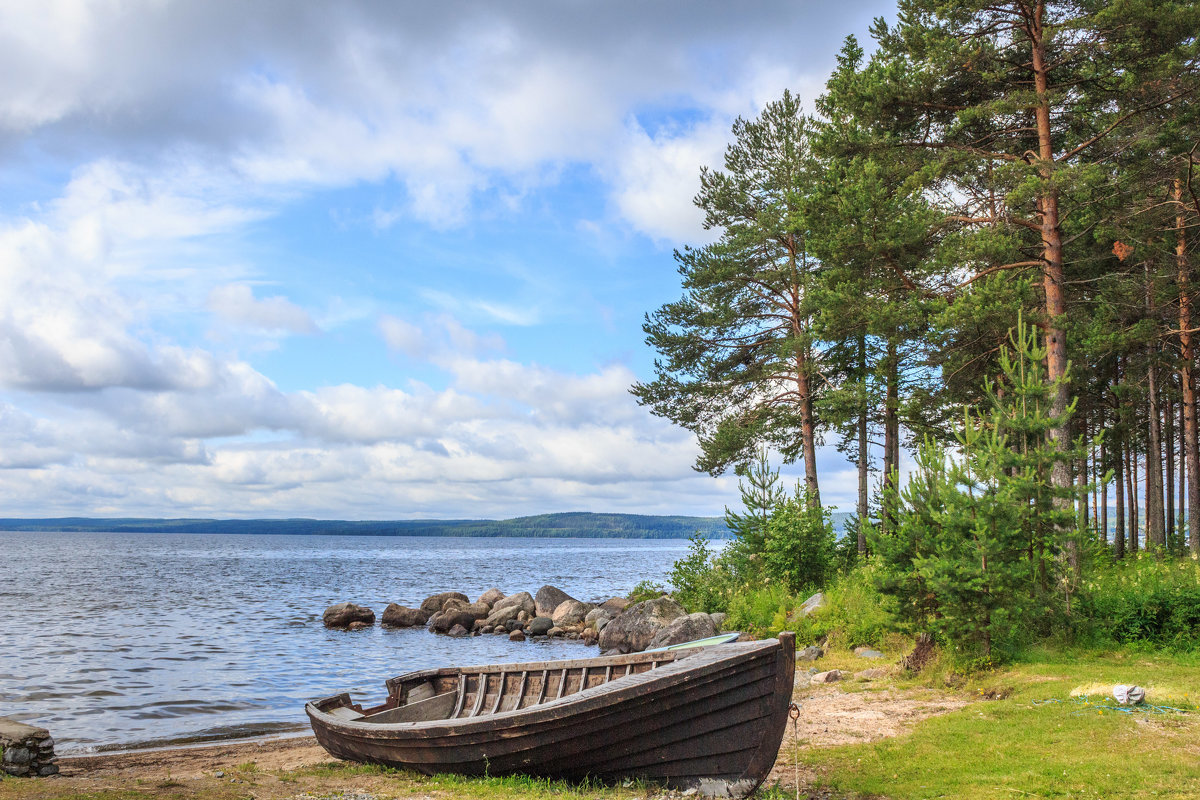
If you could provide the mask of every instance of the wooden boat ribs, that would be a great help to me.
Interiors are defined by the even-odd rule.
[[[794,671],[794,635],[785,632],[778,639],[566,661],[425,670],[387,680],[388,697],[382,704],[364,709],[344,694],[311,703],[306,708],[319,741],[333,756],[409,768],[428,773],[453,772],[471,775],[523,773],[565,779],[641,777],[713,796],[744,797],[761,783],[773,765],[784,730]]]

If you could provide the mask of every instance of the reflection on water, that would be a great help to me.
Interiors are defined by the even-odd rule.
[[[418,630],[385,630],[378,626],[356,633],[326,630],[319,619],[325,607],[345,599],[371,606],[378,616],[390,601],[412,606],[436,591],[459,590],[474,598],[494,585],[509,593],[552,584],[581,599],[596,600],[626,592],[642,579],[662,580],[672,562],[686,553],[687,541],[505,539],[0,532],[0,607],[9,612],[0,630],[0,713],[49,727],[62,752],[254,735],[305,728],[304,701],[347,690],[371,698],[382,696],[384,678],[419,668],[593,655],[594,651],[576,642],[511,642],[498,635],[455,640]]]

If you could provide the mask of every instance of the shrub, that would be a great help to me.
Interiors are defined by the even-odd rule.
[[[794,610],[799,604],[797,597],[789,592],[785,586],[778,584],[770,584],[757,587],[746,587],[732,596],[728,608],[728,615],[724,628],[744,631],[760,636],[773,636],[781,631],[790,629],[790,623]]]
[[[636,603],[660,597],[667,593],[665,587],[659,584],[649,580],[643,580],[636,584],[627,596],[631,603]]]
[[[668,579],[673,589],[673,597],[690,612],[703,611],[709,613],[725,609],[734,584],[719,558],[715,558],[708,544],[708,538],[704,533],[696,532],[691,538],[691,544],[687,555],[674,563]]]
[[[878,589],[880,567],[876,562],[869,561],[859,565],[846,574],[835,579],[825,590],[826,605],[803,618],[794,615],[792,623],[799,637],[806,642],[825,637],[836,643],[850,648],[861,645],[881,646],[888,635],[903,630],[897,611],[895,599],[884,595]]]
[[[828,509],[810,505],[807,491],[797,484],[795,496],[782,501],[776,507],[765,528],[762,557],[767,576],[784,584],[790,592],[797,593],[823,586],[835,571],[835,538]]]
[[[1096,566],[1091,577],[1081,588],[1076,613],[1090,624],[1090,632],[1099,638],[1122,644],[1145,644],[1176,650],[1200,649],[1200,564],[1190,559],[1169,559],[1160,561],[1150,554],[1142,554],[1117,563]]]

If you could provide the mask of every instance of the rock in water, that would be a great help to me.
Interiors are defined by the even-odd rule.
[[[627,653],[645,650],[658,632],[679,617],[686,616],[686,611],[677,603],[668,597],[660,597],[638,603],[615,617],[601,632],[599,643],[602,650],[616,650],[622,653]]]
[[[550,617],[540,616],[535,618],[528,624],[527,629],[531,635],[540,636],[545,636],[554,625],[553,621]]]
[[[709,614],[701,612],[695,613],[676,618],[658,632],[647,646],[651,649],[702,639],[716,635],[717,631]]]
[[[483,593],[476,602],[488,604],[489,608],[493,606],[499,601],[505,598],[505,594],[497,588],[492,588]]]
[[[555,586],[546,585],[538,589],[534,597],[536,606],[535,611],[538,616],[553,616],[555,609],[565,601],[575,599]]]
[[[444,592],[427,597],[420,605],[420,609],[430,616],[442,610],[447,600],[454,599],[458,599],[466,603],[470,602],[467,596],[459,592]]]
[[[559,604],[554,610],[551,616],[555,625],[565,627],[581,624],[594,606],[591,604],[572,599],[568,599]]]
[[[344,602],[328,607],[323,614],[323,622],[326,627],[333,628],[348,628],[352,623],[361,622],[370,625],[375,623],[375,615],[372,609],[348,602]]]
[[[416,627],[425,625],[428,621],[429,615],[418,608],[411,608],[392,603],[387,606],[381,618],[381,625],[389,627]]]
[[[448,630],[447,635],[453,637],[464,637],[469,635],[469,631],[465,627],[460,624],[456,624]]]
[[[614,616],[625,610],[629,607],[630,602],[627,598],[621,597],[612,597],[600,604],[600,607],[604,608],[610,611]]]
[[[491,611],[486,619],[486,624],[494,626],[504,626],[509,620],[516,619],[523,611],[532,617],[536,607],[533,597],[527,592],[519,592],[498,601],[492,606]]]
[[[460,626],[469,631],[474,626],[475,618],[469,611],[458,609],[451,609],[439,612],[431,617],[428,624],[428,629],[436,633],[446,633],[456,626]]]
[[[509,637],[510,641],[525,641],[526,637],[523,631],[519,629],[517,629],[510,632]]]

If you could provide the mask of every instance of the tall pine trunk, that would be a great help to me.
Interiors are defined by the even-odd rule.
[[[1188,543],[1193,557],[1200,557],[1200,514],[1195,513],[1200,507],[1200,444],[1197,437],[1197,423],[1194,378],[1194,355],[1191,329],[1190,270],[1186,248],[1186,231],[1182,200],[1183,182],[1178,178],[1174,181],[1173,193],[1178,209],[1176,217],[1176,250],[1177,284],[1180,295],[1179,320],[1181,355],[1180,367],[1181,399],[1183,407],[1183,448],[1185,464],[1184,472],[1187,482],[1187,501],[1184,510],[1187,519]]]
[[[1125,554],[1125,522],[1124,449],[1120,440],[1116,440],[1111,444],[1114,448],[1113,452],[1115,501],[1115,528],[1113,541],[1116,559],[1122,559]]]
[[[1146,347],[1147,367],[1147,431],[1148,435],[1146,465],[1145,496],[1146,530],[1146,546],[1161,553],[1165,548],[1165,527],[1163,517],[1162,456],[1159,400],[1157,388],[1156,349],[1153,343]],[[1145,306],[1148,319],[1154,319],[1153,292],[1149,261],[1145,261]]]
[[[869,399],[867,381],[866,347],[865,334],[860,334],[858,340],[858,356],[861,384],[858,426],[858,500],[857,507],[858,521],[857,550],[860,555],[866,554],[866,539],[865,528],[868,517],[869,468],[868,431]]]
[[[1175,522],[1175,502],[1174,497],[1175,475],[1175,440],[1173,402],[1170,394],[1165,394],[1163,411],[1164,431],[1163,430],[1165,451],[1164,458],[1165,478],[1164,482],[1166,549],[1173,552],[1177,549],[1177,530]]]
[[[1036,104],[1035,115],[1038,142],[1037,163],[1041,182],[1037,204],[1040,219],[1045,305],[1047,382],[1059,382],[1051,406],[1051,415],[1061,418],[1065,417],[1069,402],[1069,388],[1065,379],[1068,366],[1065,336],[1066,311],[1064,293],[1064,264],[1059,215],[1059,197],[1054,181],[1055,156],[1053,147],[1049,87],[1049,65],[1046,58],[1047,34],[1045,27],[1045,8],[1043,0],[1036,0],[1027,30],[1030,40]],[[1069,511],[1071,502],[1068,490],[1072,483],[1068,463],[1060,459],[1054,463],[1050,481],[1058,491],[1052,502],[1058,510]],[[1060,523],[1055,533],[1066,541],[1068,562],[1077,571],[1079,566],[1077,545]],[[1069,425],[1064,421],[1049,433],[1060,450],[1065,450],[1069,440]]]

